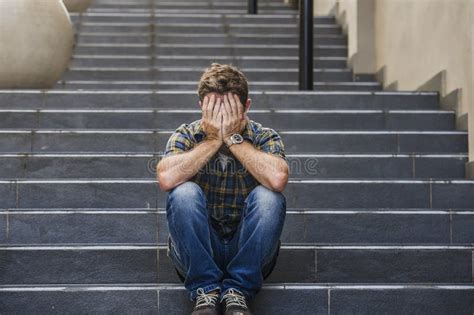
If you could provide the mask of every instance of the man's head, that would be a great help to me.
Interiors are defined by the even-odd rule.
[[[248,110],[251,104],[251,99],[248,98],[248,82],[244,74],[235,66],[226,64],[212,63],[211,65],[202,75],[198,85],[198,93],[201,107],[205,96],[207,95],[216,94],[216,96],[222,98],[224,94],[230,92],[238,95],[241,103],[244,107],[246,112]]]

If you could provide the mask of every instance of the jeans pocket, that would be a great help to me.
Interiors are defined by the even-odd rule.
[[[183,263],[182,262],[179,255],[176,250],[176,247],[174,246],[170,235],[168,237],[168,242],[167,255],[171,260],[173,264],[179,273],[184,277],[187,273]]]

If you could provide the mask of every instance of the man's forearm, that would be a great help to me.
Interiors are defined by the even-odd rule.
[[[272,190],[280,192],[284,190],[288,181],[288,164],[281,157],[270,154],[257,149],[249,141],[244,141],[243,143],[230,146],[230,151],[255,178],[259,182],[263,185]]]
[[[195,175],[210,159],[219,149],[222,143],[220,140],[204,140],[188,152],[163,158],[157,165],[157,179],[162,190],[167,191],[184,182]]]

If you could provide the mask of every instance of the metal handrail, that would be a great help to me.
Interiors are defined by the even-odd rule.
[[[313,27],[313,0],[300,0],[299,11],[299,90],[314,90],[313,81],[313,76],[314,72],[313,67]]]
[[[299,90],[314,90],[314,72],[313,68],[314,64],[313,58],[314,54],[313,49],[313,29],[314,21],[313,0],[299,0]],[[258,4],[257,0],[248,0],[248,14],[257,14],[258,8]]]
[[[258,4],[257,0],[248,0],[248,14],[257,14],[258,12]]]

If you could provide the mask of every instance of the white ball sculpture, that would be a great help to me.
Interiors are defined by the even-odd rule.
[[[71,58],[74,44],[74,30],[70,19],[62,0],[0,0],[0,88],[6,89],[11,88],[52,88],[66,69]]]

